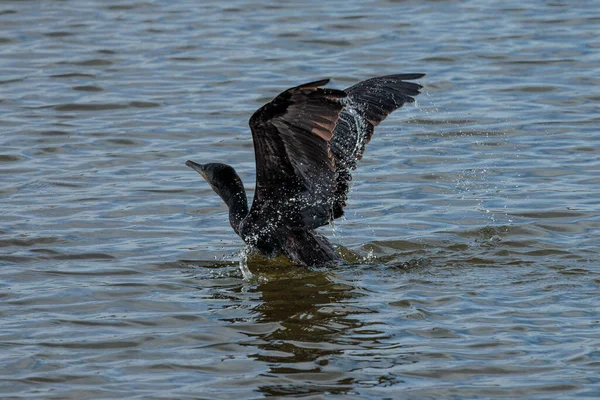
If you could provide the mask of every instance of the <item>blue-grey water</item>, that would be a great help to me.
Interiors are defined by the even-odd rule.
[[[597,0],[467,1],[313,1],[287,3],[272,1],[0,1],[0,398],[104,399],[131,398],[257,399],[267,397],[374,399],[600,398],[600,7]],[[345,219],[323,230],[347,260],[335,268],[298,269],[281,260],[249,259],[254,279],[244,280],[238,266],[242,242],[229,227],[226,208],[202,178],[184,165],[186,159],[233,163],[251,194],[255,177],[253,146],[247,122],[252,112],[285,88],[331,76],[333,87],[343,88],[375,75],[426,72],[418,102],[397,111],[378,127],[355,176]]]

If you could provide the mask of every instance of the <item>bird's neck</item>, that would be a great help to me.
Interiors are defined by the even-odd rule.
[[[245,191],[243,186],[239,186],[234,189],[227,198],[222,198],[225,202],[229,209],[229,220],[231,225],[235,232],[239,235],[239,227],[241,222],[247,215],[249,211],[247,199]]]

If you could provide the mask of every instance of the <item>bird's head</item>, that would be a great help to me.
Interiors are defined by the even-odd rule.
[[[229,215],[230,223],[236,233],[239,233],[239,226],[242,220],[248,213],[248,208],[247,199],[243,183],[233,167],[220,163],[199,164],[189,160],[185,164],[202,175],[216,193],[221,197],[228,207],[230,212]]]
[[[189,160],[186,161],[186,165],[202,175],[203,178],[208,182],[215,192],[223,197],[227,192],[231,192],[233,187],[237,188],[243,185],[234,168],[226,164],[218,163],[199,164]]]

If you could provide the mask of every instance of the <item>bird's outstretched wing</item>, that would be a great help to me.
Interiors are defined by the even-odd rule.
[[[332,208],[336,183],[336,168],[329,142],[332,138],[337,121],[344,106],[343,100],[347,95],[345,91],[320,88],[330,81],[327,79],[305,84],[286,90],[254,113],[249,122],[252,132],[255,151],[257,177],[255,194],[251,210],[252,218],[293,228],[312,229],[328,223],[332,218]]]
[[[346,202],[352,170],[356,168],[357,161],[361,159],[365,149],[366,144],[370,141],[375,127],[381,122],[392,112],[406,103],[415,102],[414,97],[420,93],[421,85],[405,81],[422,78],[425,74],[398,74],[372,78],[361,82],[344,90],[348,97],[346,105],[338,120],[331,143],[331,150],[334,156],[337,170],[336,188],[334,196],[333,213],[334,219],[342,216]]]

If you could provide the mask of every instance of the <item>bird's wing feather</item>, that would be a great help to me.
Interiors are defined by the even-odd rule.
[[[415,102],[414,97],[420,93],[421,85],[405,81],[422,78],[425,74],[398,74],[372,78],[361,82],[345,90],[348,96],[348,101],[339,118],[331,143],[331,150],[335,158],[338,173],[333,210],[334,218],[342,217],[351,178],[351,171],[356,168],[357,161],[361,159],[365,149],[366,144],[370,141],[375,127],[387,117],[390,113],[408,103]]]
[[[279,212],[278,223],[289,227],[312,229],[325,224],[331,220],[331,211],[336,182],[335,162],[329,146],[339,115],[344,106],[341,100],[347,96],[345,91],[319,88],[330,80],[320,80],[286,90],[254,113],[250,120],[255,152],[257,173],[255,194],[251,213],[254,218],[261,218],[260,213],[268,211]]]

